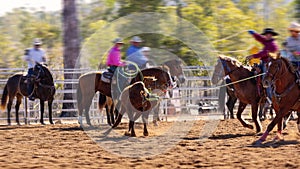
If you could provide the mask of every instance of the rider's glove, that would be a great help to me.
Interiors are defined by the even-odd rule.
[[[255,32],[254,30],[248,30],[248,33],[252,35],[256,33]]]

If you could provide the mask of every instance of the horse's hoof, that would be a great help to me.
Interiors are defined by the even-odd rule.
[[[246,127],[250,129],[254,129],[254,126],[249,124],[248,123]]]
[[[284,139],[282,135],[277,134],[272,141],[275,142],[285,141],[284,140]]]
[[[18,122],[17,125],[20,126],[22,125]]]
[[[144,132],[143,135],[145,136],[149,136],[149,133],[148,132]]]
[[[131,134],[130,133],[126,131],[124,134],[126,136],[131,136]]]
[[[130,137],[131,136],[132,137],[136,137],[136,134],[135,133],[131,133]]]
[[[252,145],[255,146],[262,146],[263,145],[263,141],[259,139],[259,140],[253,142]]]

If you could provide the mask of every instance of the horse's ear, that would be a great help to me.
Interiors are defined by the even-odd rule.
[[[182,61],[180,59],[176,59],[176,61],[178,64],[182,64]]]
[[[168,66],[164,65],[162,65],[162,70],[169,72],[168,71],[170,70]]]
[[[280,57],[280,53],[273,53],[269,52],[268,54],[270,58],[275,59],[281,58]]]

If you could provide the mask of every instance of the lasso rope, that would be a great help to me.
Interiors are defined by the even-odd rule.
[[[239,80],[226,84],[213,87],[208,89],[202,90],[203,92],[211,90],[219,89],[223,87],[226,87],[230,85],[242,82],[248,80],[264,75],[266,73],[263,73],[259,74],[252,76]],[[183,97],[187,97],[190,95],[183,95],[183,96],[175,98],[161,98],[164,100],[179,99]]]
[[[242,31],[241,31],[231,35],[224,38],[213,41],[212,43],[216,43],[221,41],[229,39],[239,35],[240,34],[248,31],[249,30],[244,30]]]
[[[143,79],[143,75],[142,75],[141,71],[136,63],[129,61],[123,61],[128,65],[133,65],[135,69],[131,72],[126,72],[122,67],[118,67],[117,70],[116,75],[117,73],[117,86],[120,93],[121,93],[123,89],[121,89],[119,81],[119,76],[122,76],[123,79],[125,79],[123,82],[129,78],[135,77],[136,75],[140,74],[141,78],[142,79]]]
[[[226,40],[237,36],[248,31],[249,30],[243,30],[241,31],[236,33],[221,39],[216,40],[211,42],[212,44],[223,41],[224,40]],[[238,53],[245,52],[249,51],[252,47],[250,47],[248,48],[243,50],[227,51],[223,52],[225,51],[218,51],[216,50],[211,52],[218,53]]]

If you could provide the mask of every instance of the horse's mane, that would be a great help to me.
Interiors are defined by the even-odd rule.
[[[231,62],[234,66],[238,67],[242,67],[246,69],[251,70],[251,68],[247,66],[242,65],[242,63],[235,58],[223,55],[219,55],[219,58],[223,60],[225,60]]]
[[[292,64],[287,58],[283,57],[279,57],[279,59],[282,59],[287,66],[289,71],[292,73],[295,73],[296,70]]]
[[[269,56],[274,60],[280,59],[283,60],[284,64],[285,63],[288,68],[288,69],[291,73],[295,73],[296,71],[296,70],[290,61],[286,58],[281,56],[280,53],[271,54],[273,53],[270,54],[269,52]]]
[[[43,70],[46,74],[46,76],[50,78],[53,83],[53,78],[52,74],[49,69],[46,65],[41,64],[41,66]]]

